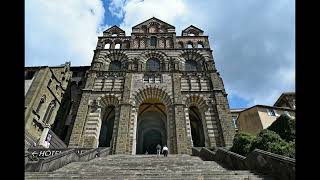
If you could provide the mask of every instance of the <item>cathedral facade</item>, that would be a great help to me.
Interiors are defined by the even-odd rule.
[[[227,97],[221,77],[215,66],[214,60],[208,38],[202,30],[192,25],[182,31],[182,35],[177,37],[174,26],[153,17],[133,27],[131,36],[127,36],[123,30],[116,26],[111,27],[103,32],[103,36],[99,37],[90,68],[86,72],[86,77],[83,83],[76,110],[72,111],[74,118],[67,139],[67,147],[72,148],[87,148],[110,147],[113,154],[136,154],[155,153],[156,145],[167,145],[171,154],[191,154],[191,147],[231,147],[235,132],[229,108]]]

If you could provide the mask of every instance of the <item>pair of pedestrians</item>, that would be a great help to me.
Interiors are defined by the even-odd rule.
[[[164,155],[164,157],[167,157],[168,153],[168,147],[165,145],[164,144],[162,151],[162,152]],[[161,156],[160,155],[161,147],[159,144],[156,146],[157,152],[157,157]]]

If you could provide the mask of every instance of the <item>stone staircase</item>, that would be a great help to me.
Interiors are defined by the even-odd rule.
[[[273,180],[273,178],[269,176],[254,174],[250,171],[238,170],[228,170],[222,167],[214,161],[202,161],[198,156],[182,155],[169,155],[167,157],[152,155],[109,155],[109,156],[97,158],[87,162],[74,162],[52,172],[25,172],[25,179],[91,179],[89,180],[98,179],[116,179],[127,180],[150,179],[194,179],[198,180],[209,179],[221,180],[234,179],[239,180],[264,179]]]

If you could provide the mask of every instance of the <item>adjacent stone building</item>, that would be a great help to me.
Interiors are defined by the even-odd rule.
[[[51,147],[67,147],[51,130],[56,118],[64,119],[65,114],[60,112],[65,110],[68,106],[64,99],[67,89],[71,75],[70,67],[70,63],[65,64],[60,66],[54,67],[42,66],[44,67],[29,67],[25,68],[25,137],[25,148],[36,145],[45,146],[44,144],[49,134],[51,139]]]
[[[289,116],[290,117],[295,118],[295,111],[292,109],[284,107],[280,107],[261,105],[256,105],[254,106],[246,109],[240,112],[238,117],[237,120],[237,127],[239,132],[244,132],[249,133],[255,135],[262,131],[264,129],[268,128],[281,114],[285,114]]]
[[[121,154],[134,154],[155,153],[155,146],[159,144],[168,146],[170,153],[190,154],[193,146],[198,147],[231,146],[235,132],[228,103],[227,97],[221,77],[215,66],[208,38],[201,29],[191,26],[182,31],[182,35],[177,37],[174,26],[153,17],[133,27],[131,36],[127,36],[123,30],[116,26],[111,27],[103,32],[103,36],[99,37],[92,62],[90,67],[69,67],[63,76],[69,75],[62,80],[63,75],[59,74],[57,85],[67,81],[69,94],[64,97],[68,103],[68,109],[60,110],[63,115],[48,124],[54,124],[53,130],[65,143],[69,148],[82,147],[86,148],[111,147],[112,153]],[[27,108],[26,112],[31,113],[29,107],[35,107],[39,104],[42,92],[36,92],[37,96]],[[34,116],[28,115],[26,129],[31,129]],[[48,83],[50,75],[43,75],[44,86]],[[41,129],[33,137],[38,137],[44,134]],[[33,99],[35,95],[27,94],[26,99],[30,95]],[[41,89],[46,87],[33,85]],[[37,122],[43,121],[40,117]]]
[[[274,106],[279,107],[285,107],[290,108],[294,110],[296,109],[295,102],[295,92],[285,92],[283,93],[282,93],[280,97],[277,100],[274,105]]]
[[[235,130],[235,132],[238,132],[237,121],[237,119],[241,111],[245,110],[245,108],[237,108],[233,109],[230,109],[231,114],[233,123]]]

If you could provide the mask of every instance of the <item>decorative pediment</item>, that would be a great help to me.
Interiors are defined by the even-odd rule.
[[[105,36],[125,36],[125,31],[118,27],[118,26],[115,25],[111,27],[104,31],[103,34]]]
[[[137,25],[132,28],[133,33],[156,33],[171,32],[175,32],[175,27],[165,22],[154,17],[151,18]]]
[[[203,33],[204,31],[192,25],[190,25],[190,26],[183,30],[182,32],[182,36],[196,36],[203,35]]]

